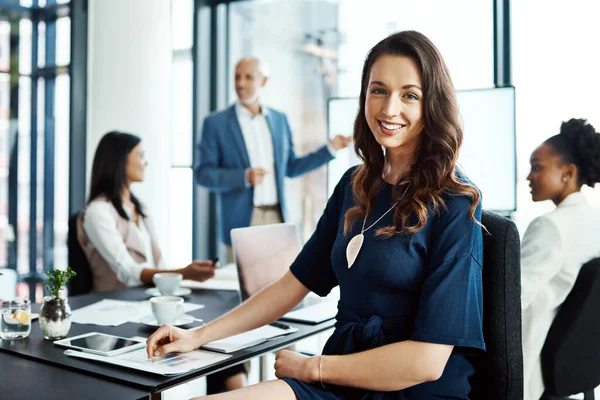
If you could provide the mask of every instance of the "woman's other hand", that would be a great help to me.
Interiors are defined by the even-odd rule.
[[[319,357],[309,357],[293,351],[283,350],[277,353],[274,367],[275,369],[275,376],[280,379],[285,377],[298,379],[304,382],[309,383],[319,382]]]
[[[213,277],[215,273],[215,271],[219,264],[218,263],[214,264],[210,261],[203,261],[195,260],[190,264],[186,267],[181,270],[184,279],[192,280],[196,281],[203,282]]]

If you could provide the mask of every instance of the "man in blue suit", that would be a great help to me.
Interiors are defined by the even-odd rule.
[[[201,185],[218,194],[219,221],[222,241],[227,247],[227,262],[232,262],[230,230],[234,228],[283,222],[289,219],[284,189],[284,178],[300,176],[315,169],[333,159],[335,151],[347,147],[352,138],[338,135],[325,146],[300,158],[294,152],[290,128],[285,114],[262,105],[259,100],[261,90],[266,84],[269,73],[265,63],[254,57],[240,60],[235,68],[235,88],[239,101],[224,110],[213,113],[204,120],[201,141],[197,150],[197,164],[195,168],[195,179]]]

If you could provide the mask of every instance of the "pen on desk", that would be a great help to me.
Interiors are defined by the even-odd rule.
[[[291,326],[275,321],[269,324],[269,325],[282,329],[286,330],[291,328]]]
[[[214,257],[212,260],[212,265],[215,266],[218,262],[219,261],[219,257]]]

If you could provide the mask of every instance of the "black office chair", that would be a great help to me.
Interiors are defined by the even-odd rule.
[[[488,211],[483,210],[482,222],[489,232],[489,234],[484,231],[483,290],[484,313],[483,318],[483,329],[487,350],[484,356],[475,362],[475,374],[471,381],[472,389],[470,400],[523,400],[523,366],[521,328],[520,243],[518,231],[514,223],[508,219]]]
[[[92,292],[93,282],[93,276],[87,258],[80,245],[77,239],[77,219],[79,216],[80,212],[78,212],[69,217],[69,223],[67,240],[68,256],[68,265],[78,274],[68,282],[68,288],[70,296],[85,294]]]
[[[573,394],[584,393],[584,400],[594,400],[594,388],[600,385],[600,316],[598,312],[600,301],[600,258],[596,258],[585,264],[581,269],[575,284],[573,288],[560,308],[549,331],[541,354],[542,370],[546,391],[545,395],[555,397],[566,397]]]

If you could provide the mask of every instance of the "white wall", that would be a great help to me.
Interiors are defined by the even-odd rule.
[[[492,2],[476,0],[456,0],[452,1],[436,0],[417,1],[401,0],[373,0],[367,1],[339,0],[339,27],[343,39],[339,49],[339,63],[340,69],[338,83],[340,97],[351,97],[359,95],[363,63],[369,49],[387,36],[398,31],[414,29],[424,34],[434,43],[441,53],[450,71],[454,86],[458,89],[484,88],[493,86],[493,57]],[[431,15],[431,10],[435,10],[435,16]]]
[[[170,1],[160,0],[90,0],[88,19],[88,57],[87,174],[89,178],[95,149],[99,140],[107,131],[115,129],[131,132],[142,138],[149,166],[146,171],[146,181],[133,186],[133,190],[147,205],[154,218],[162,251],[167,253],[168,212],[169,190],[170,146],[171,136],[170,132],[171,60],[172,56],[171,43]]]

